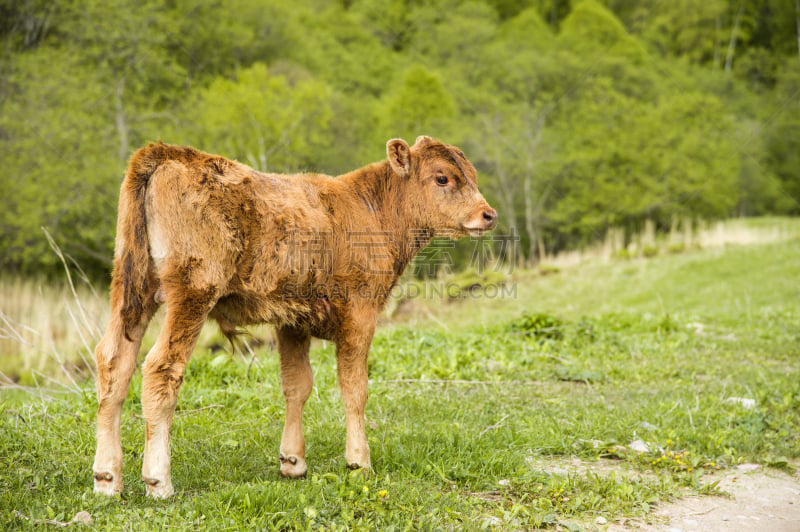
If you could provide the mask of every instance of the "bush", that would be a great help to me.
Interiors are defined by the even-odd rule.
[[[449,299],[460,299],[465,297],[472,292],[476,291],[487,286],[496,286],[505,284],[507,277],[504,273],[491,270],[478,271],[476,268],[469,268],[452,276],[447,281],[447,295]]]
[[[653,245],[648,245],[643,247],[642,251],[642,255],[647,258],[651,258],[657,256],[659,253],[659,249],[657,246]]]
[[[566,324],[563,320],[548,314],[542,313],[526,314],[520,319],[513,321],[509,324],[509,329],[513,332],[544,339],[560,340],[564,338],[563,329]]]

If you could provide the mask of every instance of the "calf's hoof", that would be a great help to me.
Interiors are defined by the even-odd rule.
[[[146,486],[147,491],[146,492],[148,496],[157,499],[165,499],[171,497],[174,493],[171,481],[163,481],[158,479],[147,477],[143,477],[142,479]]]
[[[345,458],[348,468],[352,470],[359,470],[368,475],[371,471],[371,465],[369,448],[362,449],[348,450],[345,454]]]
[[[94,472],[94,493],[110,496],[114,496],[120,494],[123,490],[121,478],[117,477],[111,473],[107,472]]]
[[[369,463],[363,465],[356,463],[348,463],[347,466],[353,473],[357,472],[365,476],[369,476],[371,472],[371,467]]]
[[[350,474],[360,474],[361,476],[368,477],[371,473],[371,465],[369,459],[365,461],[348,461],[347,466],[353,473]]]
[[[285,455],[281,453],[279,456],[280,466],[280,472],[282,476],[289,478],[301,478],[306,476],[307,470],[307,465],[304,458],[298,457],[294,455]]]

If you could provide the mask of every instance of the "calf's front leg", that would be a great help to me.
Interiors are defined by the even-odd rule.
[[[286,419],[280,446],[280,472],[284,477],[297,478],[305,476],[307,469],[305,458],[305,443],[302,423],[303,409],[313,387],[313,376],[309,359],[310,339],[308,335],[288,327],[284,327],[277,330],[278,348],[280,354],[281,384],[286,403]]]
[[[338,378],[345,410],[346,426],[346,449],[345,456],[347,465],[352,469],[363,469],[368,472],[371,470],[370,451],[365,432],[365,408],[368,396],[368,381],[367,358],[374,330],[374,319],[349,324],[344,328],[342,336],[337,343],[337,366]]]

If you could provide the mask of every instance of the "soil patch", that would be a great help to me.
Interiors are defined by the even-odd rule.
[[[719,480],[719,489],[730,496],[690,496],[660,505],[648,518],[649,523],[632,520],[622,524],[614,523],[604,530],[615,532],[626,532],[634,530],[646,532],[744,532],[756,530],[775,532],[800,532],[800,477],[796,474],[790,474],[752,464],[744,464],[736,468],[706,477],[706,481]]]

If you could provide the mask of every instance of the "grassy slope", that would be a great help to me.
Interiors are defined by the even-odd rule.
[[[517,274],[517,299],[468,301],[450,304],[417,302],[415,316],[437,316],[383,328],[376,336],[370,362],[371,396],[367,413],[375,473],[368,479],[348,472],[343,461],[343,414],[336,386],[332,346],[320,344],[312,353],[317,385],[306,409],[309,479],[291,482],[278,478],[276,456],[283,421],[275,355],[261,353],[262,365],[248,369],[246,360],[197,352],[190,363],[173,432],[173,480],[180,494],[168,502],[147,500],[139,478],[143,431],[137,376],[123,418],[126,493],[120,500],[97,498],[90,492],[95,403],[92,394],[59,396],[0,391],[0,529],[28,526],[13,510],[38,519],[68,520],[81,509],[91,512],[99,529],[296,528],[359,529],[526,528],[557,523],[578,523],[591,529],[595,517],[646,516],[656,502],[681,493],[708,491],[715,470],[745,460],[777,464],[800,457],[800,240],[782,243],[687,253],[648,260],[585,264],[547,277]],[[616,475],[569,474],[546,464],[560,464],[560,457],[589,460],[620,459]],[[623,447],[637,438],[650,444],[652,451],[640,454]],[[732,396],[756,400],[752,410],[725,401]],[[523,312],[548,315],[522,321]],[[454,380],[482,381],[478,384],[436,382]]]
[[[451,329],[462,329],[490,325],[514,318],[525,312],[546,312],[569,318],[618,312],[646,313],[679,315],[685,318],[702,317],[736,321],[757,311],[798,298],[797,281],[800,276],[800,262],[795,261],[798,244],[796,240],[761,246],[735,246],[659,257],[655,259],[618,260],[609,262],[594,261],[575,268],[567,268],[557,275],[539,276],[525,270],[513,276],[516,283],[516,298],[483,300],[480,307],[466,309],[461,305],[431,305],[431,311],[437,319],[431,321],[429,313],[422,313],[422,324],[435,327],[441,322]]]

